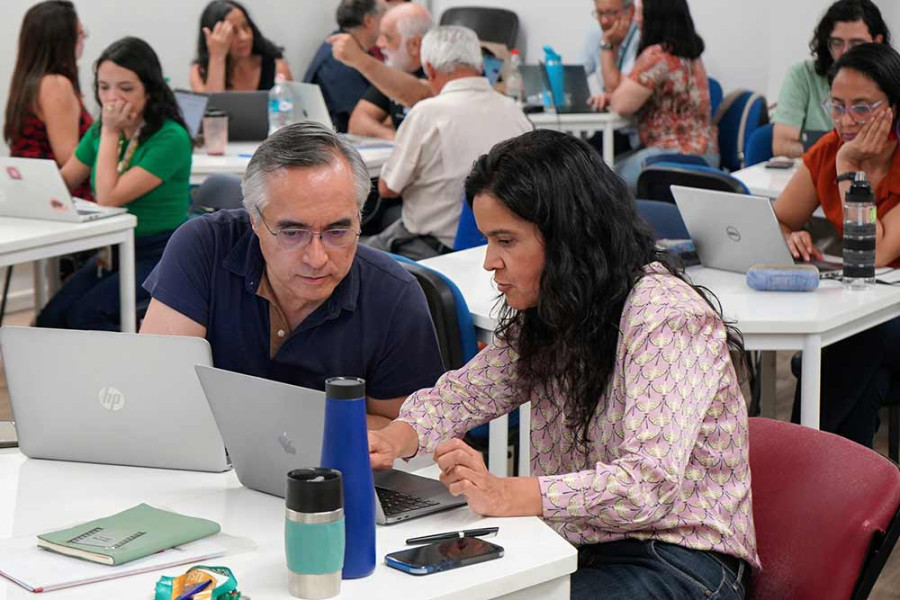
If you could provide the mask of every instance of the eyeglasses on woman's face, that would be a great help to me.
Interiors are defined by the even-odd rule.
[[[880,100],[873,103],[868,103],[862,102],[847,106],[829,99],[823,102],[822,106],[826,113],[831,117],[833,121],[838,122],[847,114],[858,124],[863,124],[868,121],[871,117],[875,109],[882,105],[885,102]]]

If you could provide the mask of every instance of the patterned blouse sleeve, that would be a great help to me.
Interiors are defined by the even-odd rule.
[[[448,372],[441,376],[433,388],[420,390],[411,395],[402,405],[398,419],[409,424],[416,430],[419,440],[419,453],[431,454],[441,441],[463,436],[470,429],[510,412],[527,400],[514,397],[516,354],[505,342],[494,341],[459,370]]]
[[[668,62],[665,54],[659,45],[655,45],[647,48],[640,54],[636,60],[635,65],[628,77],[640,85],[650,90],[654,90],[658,84],[665,80],[668,73]]]
[[[590,519],[603,529],[617,531],[641,530],[667,517],[674,518],[683,502],[682,491],[694,476],[686,466],[701,432],[701,426],[714,401],[726,399],[734,377],[722,322],[701,299],[680,303],[677,307],[655,306],[652,300],[632,315],[617,357],[616,376],[609,394],[619,395],[624,411],[620,424],[621,439],[617,457],[608,464],[598,462],[591,470],[538,478],[543,499],[543,516],[550,520]],[[737,418],[724,409],[720,417],[723,422]]]

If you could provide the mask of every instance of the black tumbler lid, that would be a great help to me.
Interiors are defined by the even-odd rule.
[[[338,470],[325,468],[303,468],[290,471],[287,475],[287,486],[285,500],[287,508],[295,512],[307,514],[329,512],[343,508],[342,474]]]
[[[330,399],[343,400],[353,400],[365,397],[365,380],[357,377],[334,377],[326,380],[326,397]]]
[[[210,107],[206,109],[204,113],[204,117],[227,117],[228,113],[224,110]]]

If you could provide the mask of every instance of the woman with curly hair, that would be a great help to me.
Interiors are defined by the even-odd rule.
[[[556,132],[539,130],[499,144],[477,161],[466,183],[466,194],[487,244],[484,268],[493,272],[503,303],[495,340],[463,368],[443,374],[433,389],[420,390],[404,402],[398,418],[382,430],[369,432],[370,455],[374,468],[388,468],[395,459],[433,452],[444,483],[453,495],[464,495],[472,511],[489,516],[539,516],[579,549],[579,568],[572,578],[572,598],[709,598],[744,598],[749,569],[758,565],[751,504],[747,414],[735,366],[744,364],[741,334],[727,325],[704,292],[690,284],[668,256],[657,251],[649,228],[640,218],[623,182],[584,141]],[[468,430],[531,401],[531,477],[496,478],[486,468],[481,454],[458,439]]]

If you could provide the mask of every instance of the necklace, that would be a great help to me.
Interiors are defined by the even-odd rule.
[[[122,157],[117,164],[117,173],[121,175],[125,171],[129,168],[130,163],[139,144],[138,140],[143,124],[142,124],[136,128],[129,140],[125,150],[124,155],[122,155],[122,147],[124,143],[124,139],[120,137],[118,144],[118,154],[122,156]]]

